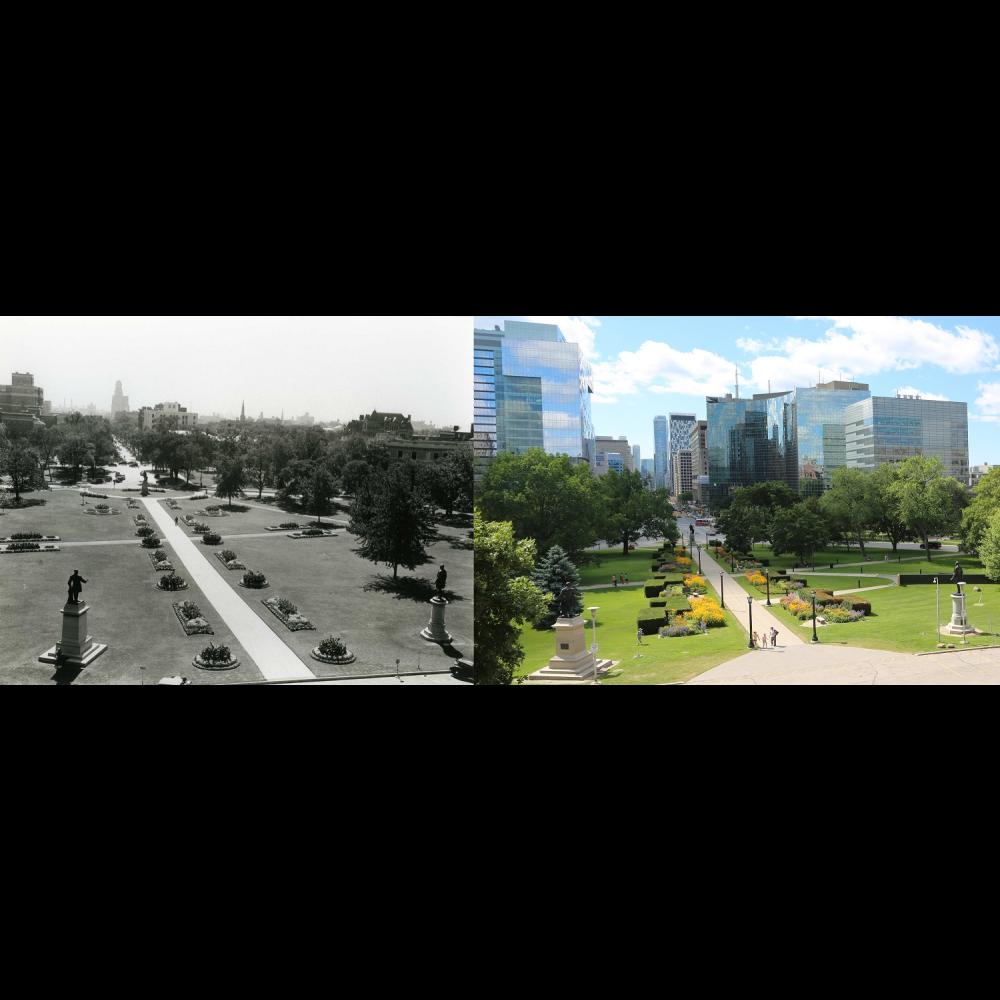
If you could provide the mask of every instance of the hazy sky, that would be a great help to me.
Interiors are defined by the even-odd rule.
[[[99,410],[109,410],[116,380],[121,380],[131,409],[173,400],[200,414],[238,413],[245,398],[247,417],[281,415],[291,419],[309,411],[317,420],[350,419],[375,409],[412,414],[413,419],[467,428],[472,419],[472,317],[265,317],[0,317],[0,383],[8,384],[10,372],[30,372],[56,409],[73,399],[78,409],[92,402]]]

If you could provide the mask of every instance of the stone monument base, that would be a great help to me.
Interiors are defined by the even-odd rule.
[[[107,644],[96,643],[91,636],[87,634],[87,613],[90,607],[85,603],[77,604],[67,603],[60,612],[63,616],[62,639],[39,657],[39,662],[69,666],[84,667],[88,666],[108,648]]]
[[[430,599],[431,609],[431,618],[420,634],[425,640],[444,645],[451,645],[453,638],[445,628],[444,610],[448,603],[444,598],[437,596]]]
[[[573,618],[558,618],[554,625],[556,636],[556,652],[546,666],[528,676],[527,680],[540,680],[585,681],[592,680],[594,676],[594,656],[586,646],[584,626],[584,618],[579,615]],[[612,665],[612,661],[604,659],[597,659],[597,676],[607,672]]]
[[[950,595],[953,603],[953,614],[949,623],[942,631],[945,635],[964,635],[977,634],[977,630],[969,625],[966,610],[966,596],[959,585],[959,593]]]

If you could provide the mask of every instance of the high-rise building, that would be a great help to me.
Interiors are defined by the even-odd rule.
[[[653,459],[641,459],[641,473],[649,488],[654,488],[655,463]]]
[[[641,471],[641,452],[639,444],[632,447],[632,469],[635,471]]]
[[[117,413],[129,411],[129,401],[128,397],[124,395],[121,380],[116,380],[115,387],[112,399],[111,408],[112,420]]]
[[[797,489],[797,469],[794,418],[794,392],[754,394],[751,398],[736,399],[730,393],[723,397],[707,397],[707,443],[709,474],[709,502],[718,506],[733,489],[765,481],[784,481],[791,489]]]
[[[668,443],[667,420],[666,416],[655,416],[654,421],[654,482],[656,488],[664,488],[667,479]]]
[[[474,448],[478,476],[496,453],[507,451],[521,454],[531,448],[541,448],[550,454],[567,455],[594,468],[595,458],[590,399],[593,389],[590,367],[576,343],[567,342],[557,326],[509,320],[492,330],[474,330]]]
[[[12,373],[10,385],[0,385],[0,422],[28,429],[42,423],[39,419],[43,409],[44,397],[42,388],[34,385],[34,376],[29,373]]]
[[[634,470],[633,451],[630,447],[626,437],[618,437],[596,436],[594,445],[595,461],[593,472],[598,476],[602,476],[613,469],[620,472]]]
[[[970,467],[968,482],[969,488],[975,488],[979,483],[990,471],[991,467],[988,462],[983,464]]]
[[[667,467],[668,487],[672,493],[677,494],[682,491],[678,490],[673,478],[673,456],[682,450],[690,451],[692,446],[692,436],[697,420],[696,414],[669,414],[669,458]]]
[[[969,476],[968,418],[967,403],[925,399],[914,396],[897,397],[873,397],[853,404],[844,411],[846,464],[851,468],[872,469],[884,464],[899,462],[915,455],[940,458],[945,473],[966,484]]]
[[[697,502],[704,503],[707,499],[709,481],[708,472],[707,427],[707,420],[698,420],[692,435],[691,461],[692,465],[692,491]]]
[[[672,480],[677,497],[684,493],[693,493],[692,470],[692,454],[690,450],[680,450],[673,455],[672,462]]]
[[[794,420],[798,466],[797,475],[799,492],[804,496],[820,494],[832,486],[832,470],[846,465],[845,411],[849,406],[870,398],[870,387],[865,383],[834,381],[806,388],[795,388],[794,393]]]

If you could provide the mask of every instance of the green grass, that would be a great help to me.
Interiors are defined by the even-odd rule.
[[[641,648],[636,641],[636,619],[650,609],[641,589],[621,590],[608,589],[588,592],[585,603],[600,606],[597,614],[599,657],[620,661],[601,682],[607,684],[659,684],[683,681],[746,652],[747,634],[730,612],[726,612],[727,627],[711,629],[705,635],[667,639],[647,635]],[[517,675],[522,676],[532,673],[544,666],[555,652],[554,630],[539,631],[527,625],[522,631],[521,638],[526,654]],[[587,643],[591,642],[588,624]]]
[[[869,592],[859,596],[871,602],[873,615],[857,623],[829,626],[818,630],[819,640],[826,643],[909,652],[934,650],[937,640],[935,625],[935,587],[931,585],[913,585]],[[1000,631],[1000,584],[982,585],[983,608],[974,607],[980,596],[967,587],[967,612],[970,624],[986,632]],[[807,635],[808,631],[792,616],[779,606],[771,609],[777,618],[783,618],[798,635]],[[941,626],[947,625],[951,615],[950,587],[941,587]],[[999,644],[1000,639],[997,635],[967,636],[967,644],[971,646]],[[961,644],[960,637],[943,637],[943,641]]]
[[[951,569],[956,559],[960,560],[966,572],[980,572],[982,563],[976,558],[958,553],[941,553],[931,561],[918,552],[900,550],[901,563],[890,551],[888,561],[884,559],[885,551],[869,549],[867,553],[873,557],[864,564],[871,566],[873,572],[907,573],[930,572],[938,575],[946,568]],[[844,548],[825,549],[815,553],[808,565],[827,569],[832,562],[835,569],[839,563],[862,563],[860,553],[856,547],[850,551]],[[769,545],[756,545],[753,551],[754,557],[769,559],[771,569],[783,568],[788,569],[795,567],[799,560],[792,554],[773,556]]]
[[[826,590],[831,592],[856,589],[859,579],[862,587],[882,586],[890,582],[881,577],[860,575],[844,576],[827,576],[804,573],[796,575],[795,579],[805,579],[808,590],[815,589]],[[737,579],[743,590],[755,597],[766,597],[766,587],[756,588],[741,574]],[[784,595],[776,586],[772,585],[771,590],[771,599],[773,604]]]
[[[610,584],[611,575],[628,575],[631,583],[642,582],[650,576],[651,561],[655,548],[634,549],[627,557],[622,555],[621,550],[589,550],[588,554],[597,561],[580,568],[581,585]]]

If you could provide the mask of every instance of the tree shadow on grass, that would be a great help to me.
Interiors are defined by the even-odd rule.
[[[452,549],[468,551],[474,549],[474,544],[473,540],[450,536],[439,536],[439,540],[446,540]]]
[[[379,592],[392,594],[398,600],[407,599],[422,603],[426,602],[436,595],[437,591],[433,584],[424,578],[402,577],[395,579],[387,574],[379,574],[374,580],[364,585],[363,590],[367,592]],[[459,595],[447,589],[443,592],[444,598],[451,603],[465,599]]]

